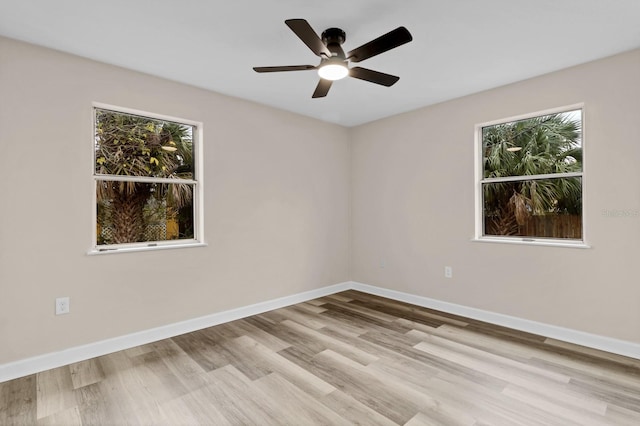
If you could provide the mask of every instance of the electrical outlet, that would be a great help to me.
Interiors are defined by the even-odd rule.
[[[55,311],[56,315],[68,314],[70,311],[70,298],[68,297],[59,297],[61,298],[56,298],[55,303]]]
[[[380,260],[379,265],[380,268],[383,269],[385,268],[386,264],[385,260]]]
[[[444,271],[445,278],[452,278],[453,273],[452,272],[452,267],[450,266],[445,266]]]

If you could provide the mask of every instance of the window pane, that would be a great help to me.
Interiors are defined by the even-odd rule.
[[[582,239],[582,179],[578,177],[559,178],[483,184],[484,235],[493,236],[513,236],[564,239]]]
[[[194,189],[193,185],[180,183],[171,184],[128,182],[97,180],[97,239],[98,245],[187,239],[194,239],[194,214],[193,203]]]
[[[194,127],[189,125],[161,120],[95,108],[95,173],[102,175],[117,175],[190,179],[194,179],[193,140]]]
[[[582,110],[566,112],[548,115],[483,127],[482,131],[483,149],[484,178],[492,178],[510,176],[520,176],[578,172],[582,172],[582,123]]]

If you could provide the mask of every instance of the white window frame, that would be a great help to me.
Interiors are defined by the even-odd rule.
[[[585,141],[585,103],[578,103],[500,119],[482,123],[475,124],[474,145],[475,206],[475,234],[472,241],[483,242],[563,247],[582,248],[590,248],[586,238],[587,233],[585,223],[586,188]],[[539,237],[505,236],[484,235],[484,215],[483,184],[494,182],[521,181],[524,176],[514,176],[484,179],[483,142],[482,130],[485,127],[559,113],[574,111],[581,109],[581,145],[583,157],[581,172],[539,175],[526,175],[525,180],[532,180],[565,177],[580,177],[582,186],[582,239],[559,239]]]
[[[91,169],[93,184],[91,233],[92,237],[92,244],[88,254],[100,254],[169,249],[191,247],[206,246],[204,239],[204,213],[203,208],[204,200],[203,177],[203,123],[191,120],[97,102],[93,102],[91,108],[92,143],[90,144],[92,161]],[[176,183],[176,179],[106,175],[96,174],[95,142],[96,126],[96,109],[110,110],[119,113],[128,114],[187,125],[193,127],[192,142],[195,173],[192,179],[184,179],[180,181],[193,186],[194,235],[192,239],[187,239],[130,243],[103,245],[98,245],[96,229],[97,221],[97,183],[102,180],[143,182],[152,183]]]

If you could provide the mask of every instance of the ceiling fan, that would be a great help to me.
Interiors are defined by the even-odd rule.
[[[284,22],[321,60],[319,65],[304,65],[257,67],[252,68],[259,73],[290,71],[317,70],[320,77],[320,80],[311,98],[325,97],[334,81],[349,76],[388,87],[396,83],[400,77],[360,67],[349,67],[349,62],[357,63],[412,41],[412,37],[409,31],[404,27],[399,27],[345,54],[341,46],[347,38],[344,31],[338,28],[330,28],[324,31],[320,38],[305,19],[289,19]]]

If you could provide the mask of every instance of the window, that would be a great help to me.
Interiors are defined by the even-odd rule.
[[[201,125],[198,123],[100,105],[94,107],[94,150],[95,214],[94,251],[131,250],[154,247],[162,248],[202,243],[202,215],[199,210],[202,204],[200,149]]]
[[[573,107],[522,118],[477,126],[478,170],[476,238],[509,241],[525,241],[574,244],[584,242],[583,217],[583,158],[582,107]]]

